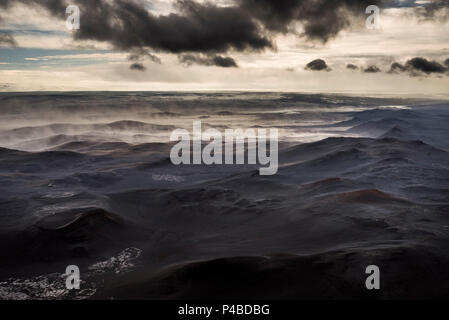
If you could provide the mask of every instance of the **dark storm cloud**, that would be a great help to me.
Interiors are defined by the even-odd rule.
[[[145,71],[146,69],[146,68],[143,64],[139,63],[133,63],[130,67],[131,70],[140,71]]]
[[[312,40],[317,40],[324,43],[335,37],[344,29],[348,27],[356,20],[360,22],[364,22],[367,16],[365,12],[366,8],[371,5],[376,5],[382,8],[400,8],[404,7],[417,8],[418,12],[430,17],[442,12],[447,12],[449,5],[449,0],[431,0],[428,4],[414,0],[332,0],[334,1],[323,0],[236,0],[238,4],[252,16],[261,22],[267,30],[285,33],[290,32],[290,27],[293,22],[298,22],[302,23],[304,30],[303,35]]]
[[[0,47],[16,47],[17,45],[17,44],[13,36],[10,34],[6,32],[0,32]]]
[[[190,66],[195,64],[207,66],[216,66],[221,67],[228,68],[232,67],[237,68],[238,66],[236,62],[233,58],[229,57],[225,57],[218,55],[213,55],[207,56],[188,54],[184,54],[179,56],[178,57],[179,61],[183,64]]]
[[[368,67],[363,70],[364,73],[377,73],[382,71],[377,67],[378,66],[372,65]]]
[[[447,70],[446,69],[443,65],[438,62],[434,61],[430,61],[426,59],[419,57],[407,61],[406,66],[407,68],[411,68],[415,70],[423,72],[427,74],[434,73],[443,73]]]
[[[328,66],[324,60],[320,59],[316,59],[308,63],[305,68],[306,70],[319,71],[329,71],[331,70]]]
[[[74,33],[74,38],[80,40],[93,40],[110,43],[117,49],[133,52],[140,49],[179,54],[196,54],[215,55],[232,51],[259,51],[276,48],[271,38],[278,33],[297,33],[291,26],[298,21],[303,27],[302,37],[324,43],[335,37],[344,29],[350,27],[354,20],[361,22],[366,19],[365,9],[369,5],[377,5],[381,7],[421,6],[415,1],[372,0],[235,0],[232,6],[221,6],[211,3],[197,3],[192,0],[180,0],[176,2],[177,12],[164,15],[155,15],[148,11],[145,2],[133,0],[78,0],[73,2],[81,8],[81,28]],[[42,6],[54,15],[62,19],[66,18],[65,8],[69,2],[63,0],[0,0],[0,7],[6,7],[16,2]],[[449,0],[435,0],[426,6],[425,13],[429,15],[447,8]],[[229,60],[218,61],[214,65],[233,63]]]
[[[403,65],[396,62],[392,64],[389,73],[397,73],[408,72],[412,76],[418,76],[436,74],[442,74],[448,71],[449,67],[448,58],[444,63],[446,67],[442,64],[436,61],[431,61],[421,57],[416,57],[409,60]]]
[[[179,1],[178,6],[181,13],[162,16],[154,16],[137,3],[121,0],[109,3],[97,0],[101,5],[102,9],[86,10],[81,9],[83,13],[81,29],[75,35],[76,39],[108,41],[118,48],[123,49],[149,47],[156,50],[174,53],[195,52],[207,53],[224,52],[232,49],[237,51],[252,50],[261,50],[272,47],[270,40],[263,34],[256,23],[248,18],[246,14],[237,8],[231,7],[222,8],[209,4],[198,4],[192,1]],[[90,1],[83,0],[84,6],[91,6]],[[100,17],[111,17],[98,21]]]
[[[81,15],[81,27],[74,35],[75,39],[84,40],[94,40],[108,42],[118,49],[129,50],[140,48],[152,48],[153,50],[174,53],[195,52],[208,53],[225,52],[232,49],[237,51],[254,50],[259,51],[274,46],[255,21],[249,17],[247,13],[238,7],[219,7],[212,4],[199,4],[189,0],[177,1],[180,12],[157,16],[152,14],[139,2],[122,0],[111,1],[99,0],[79,0],[75,3],[80,7]],[[61,0],[17,0],[25,3],[41,5],[52,13],[65,19],[65,2]],[[0,0],[0,6],[8,6],[12,0]]]
[[[293,22],[299,21],[303,24],[304,30],[303,35],[310,39],[325,42],[338,35],[339,32],[351,25],[351,18],[356,17],[360,19],[366,19],[365,9],[370,5],[381,5],[386,1],[378,0],[332,0],[334,1],[320,0],[311,1],[309,0],[238,0],[240,6],[261,22],[268,30],[285,33],[289,32],[289,28]]]
[[[229,57],[225,57],[217,55],[218,56],[214,56],[213,61],[216,66],[225,67],[238,67],[237,63],[236,62],[233,58]]]
[[[82,17],[81,22],[81,29],[74,33],[75,39],[104,41],[110,43],[119,49],[128,50],[135,48],[150,48],[154,50],[175,53],[222,53],[231,50],[243,51],[250,50],[258,51],[274,47],[269,34],[289,32],[292,22],[301,22],[304,28],[304,36],[310,39],[326,42],[350,25],[352,15],[365,20],[365,8],[372,4],[382,4],[382,0],[316,0],[312,2],[308,0],[235,0],[235,6],[218,6],[211,3],[197,3],[192,0],[177,0],[176,5],[179,12],[157,16],[148,12],[143,3],[129,0],[79,0],[75,2],[80,8]],[[65,18],[66,1],[61,0],[16,0],[24,3],[41,5],[59,18]],[[13,2],[12,0],[0,0],[0,6],[6,6]]]
[[[359,67],[353,64],[348,64],[346,67],[348,69],[355,70],[359,69],[357,68]]]

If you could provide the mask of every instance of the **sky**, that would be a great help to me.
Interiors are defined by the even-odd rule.
[[[449,95],[449,0],[418,1],[414,0],[227,0],[214,1],[168,0],[0,0],[0,91],[122,91],[237,90],[352,93],[357,94],[432,95]],[[66,28],[67,5],[77,5],[80,10],[80,29],[71,31]],[[372,13],[366,13],[367,5],[377,5],[380,9],[378,27],[374,29],[366,27],[366,20]]]

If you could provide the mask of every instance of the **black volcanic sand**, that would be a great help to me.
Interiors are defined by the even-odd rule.
[[[0,298],[7,299],[85,299],[370,299],[449,298],[449,156],[448,152],[449,112],[447,104],[433,102],[402,110],[380,108],[386,101],[360,100],[359,104],[372,109],[344,113],[345,119],[326,128],[345,127],[347,131],[360,137],[336,137],[303,144],[281,143],[279,173],[274,176],[259,176],[256,166],[173,166],[168,158],[171,145],[162,143],[129,144],[121,141],[89,140],[90,135],[63,136],[59,127],[40,126],[36,134],[31,127],[8,129],[3,137],[9,141],[21,136],[21,144],[35,143],[43,131],[51,129],[56,138],[44,138],[48,151],[28,152],[2,148],[0,154]],[[70,263],[80,266],[84,287],[89,289],[78,295],[51,287],[44,295],[32,284],[66,281],[59,276]],[[365,289],[365,268],[373,263],[381,269],[381,291],[372,292]],[[93,127],[97,130],[151,130],[145,124],[128,121]],[[157,117],[170,116],[180,110],[173,108]],[[306,96],[308,103],[317,103],[316,97]],[[355,97],[347,100],[337,104],[356,103]],[[265,111],[260,117],[265,119],[271,115]],[[221,117],[230,115],[216,111]]]

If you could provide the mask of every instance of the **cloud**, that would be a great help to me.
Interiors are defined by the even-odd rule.
[[[408,69],[406,67],[399,63],[395,62],[391,65],[389,73],[397,73],[404,72]]]
[[[307,39],[316,40],[324,43],[337,36],[339,32],[350,26],[354,17],[365,19],[365,8],[369,5],[376,4],[380,5],[388,0],[316,0],[312,2],[308,0],[234,0],[225,6],[203,1],[183,0],[174,1],[178,12],[161,15],[155,15],[148,11],[145,2],[128,0],[79,0],[75,2],[80,8],[82,18],[80,30],[73,34],[77,40],[96,40],[110,43],[119,49],[141,48],[145,47],[172,53],[200,52],[205,53],[223,53],[232,50],[242,51],[253,50],[257,51],[274,48],[270,35],[289,32],[297,34],[292,26],[296,21],[303,25],[303,34]],[[54,16],[66,20],[65,9],[67,2],[63,0],[0,0],[0,7],[7,7],[12,3],[20,2],[31,5],[38,5],[45,8]]]
[[[196,2],[192,0],[174,0],[175,12],[154,14],[149,10],[148,1],[126,0],[77,0],[76,4],[81,8],[81,28],[72,34],[75,40],[91,40],[110,44],[116,49],[130,52],[131,61],[140,62],[140,57],[134,53],[143,50],[152,61],[157,62],[157,57],[149,51],[177,54],[210,55],[228,54],[233,51],[242,52],[258,52],[266,50],[275,50],[274,37],[279,34],[299,34],[309,40],[325,43],[338,36],[342,30],[352,27],[355,21],[362,24],[366,17],[365,10],[368,5],[376,5],[387,8],[407,6],[424,9],[426,15],[432,15],[447,9],[448,0],[434,0],[429,2],[386,0],[248,0],[235,0],[215,3],[206,1]],[[66,19],[65,10],[68,2],[64,0],[0,0],[0,7],[5,8],[14,3],[23,3],[27,5],[43,7],[54,16],[62,20]],[[210,65],[232,64],[231,59],[222,60]],[[296,23],[301,26],[300,34],[296,29]]]
[[[423,72],[427,74],[434,73],[443,73],[447,70],[444,66],[439,63],[435,61],[430,61],[424,58],[418,57],[417,57],[407,61],[406,66],[407,69],[414,69],[414,70]]]
[[[236,62],[233,58],[229,57],[215,56],[213,57],[213,61],[216,66],[225,67],[238,67],[237,63]]]
[[[162,63],[159,57],[142,48],[136,48],[138,49],[133,49],[127,58],[129,62],[130,61],[134,62],[130,67],[131,70],[138,70],[142,71],[146,70],[146,68],[143,64],[144,59],[147,58],[153,62],[154,63],[160,64]]]
[[[153,49],[173,53],[196,52],[206,53],[225,52],[231,50],[241,51],[250,50],[261,50],[272,47],[272,43],[260,30],[258,26],[253,20],[249,19],[245,13],[234,7],[218,7],[212,4],[200,4],[189,0],[179,1],[178,5],[180,12],[162,16],[154,16],[138,3],[120,0],[111,2],[100,1],[102,8],[98,8],[83,14],[83,24],[81,28],[74,36],[78,39],[84,39],[106,41],[112,43],[115,47],[126,50],[134,48],[149,47]],[[91,6],[91,1],[84,0],[84,6]],[[99,17],[108,17],[103,19],[99,21]]]
[[[306,70],[319,71],[323,71],[323,70],[327,71],[331,71],[331,70],[328,66],[324,60],[320,59],[316,59],[308,63],[305,68]]]
[[[405,65],[395,62],[391,65],[389,73],[397,73],[408,72],[412,76],[418,76],[434,74],[434,73],[438,74],[442,74],[448,71],[449,67],[449,58],[444,63],[447,67],[440,63],[436,61],[431,61],[421,57],[415,57],[415,58],[408,60]]]
[[[372,65],[368,67],[363,70],[364,73],[378,73],[382,71],[377,67],[378,66],[373,65]]]
[[[160,58],[146,50],[142,48],[138,48],[133,50],[132,50],[129,55],[128,58],[129,61],[141,61],[145,59],[146,58],[150,58],[148,59],[155,63],[161,64],[161,62]]]
[[[234,67],[232,68],[237,68],[238,66],[236,62],[233,58],[229,57],[225,57],[218,55],[211,55],[207,56],[188,54],[183,54],[178,57],[180,62],[185,65],[190,66],[194,64],[209,66],[215,66],[227,68]]]
[[[365,10],[368,5],[381,5],[383,0],[336,0],[332,1],[320,0],[311,1],[307,0],[239,0],[241,7],[262,23],[267,30],[277,32],[287,33],[292,31],[291,25],[295,22],[300,22],[303,26],[304,31],[302,35],[311,40],[315,40],[324,43],[335,37],[344,29],[350,27],[353,18],[366,19]]]
[[[146,68],[143,64],[139,63],[133,63],[130,67],[131,70],[140,71],[145,71],[146,69]]]
[[[201,4],[190,0],[180,0],[176,2],[179,12],[156,16],[147,10],[142,2],[119,0],[112,1],[100,0],[78,0],[77,4],[81,13],[80,29],[73,33],[76,40],[93,40],[111,43],[117,49],[129,51],[148,48],[158,51],[168,52],[177,54],[188,52],[208,53],[225,52],[232,50],[240,51],[251,50],[259,51],[273,46],[270,40],[262,31],[257,23],[243,10],[238,7],[221,7],[208,3]],[[26,3],[41,5],[57,17],[65,19],[65,2],[61,0],[16,0]],[[8,0],[0,0],[0,6],[6,7],[14,1]]]
[[[17,45],[17,44],[14,38],[10,33],[4,32],[0,32],[0,47],[16,47]]]
[[[236,0],[239,5],[249,13],[249,15],[261,22],[267,30],[271,31],[284,33],[295,32],[291,26],[296,22],[300,22],[304,30],[302,35],[309,39],[325,43],[334,38],[343,30],[351,27],[356,21],[360,23],[365,21],[367,17],[365,13],[366,8],[371,5],[376,5],[381,8],[390,8],[413,7],[422,15],[432,17],[445,11],[447,19],[447,11],[449,7],[449,0],[432,0],[428,1],[406,0],[332,0],[334,1],[323,0]]]
[[[437,18],[444,21],[448,19],[449,15],[449,1],[447,0],[433,0],[423,6],[419,12],[420,14],[426,18],[432,19],[433,18]]]
[[[142,2],[123,0],[108,1],[104,0],[77,0],[81,13],[81,28],[74,35],[77,40],[93,40],[109,42],[117,48],[126,50],[145,47],[178,54],[187,52],[208,53],[227,52],[231,50],[243,51],[250,50],[260,51],[274,46],[267,32],[276,33],[286,33],[293,22],[302,22],[305,36],[310,39],[326,42],[350,25],[350,17],[355,15],[365,17],[364,10],[370,4],[380,4],[381,0],[337,0],[333,1],[317,0],[312,3],[307,0],[235,0],[234,6],[220,6],[207,2],[198,3],[191,0],[176,0],[177,13],[156,16],[149,12]],[[0,6],[6,7],[14,1],[40,5],[57,17],[65,19],[66,2],[62,0],[0,0]]]
[[[386,8],[414,8],[416,15],[424,18],[429,19],[437,18],[444,21],[449,17],[449,0],[394,0],[386,1],[384,0],[383,2]]]
[[[11,85],[7,83],[3,84],[4,83],[0,83],[0,91],[7,91],[11,89],[12,87]]]

